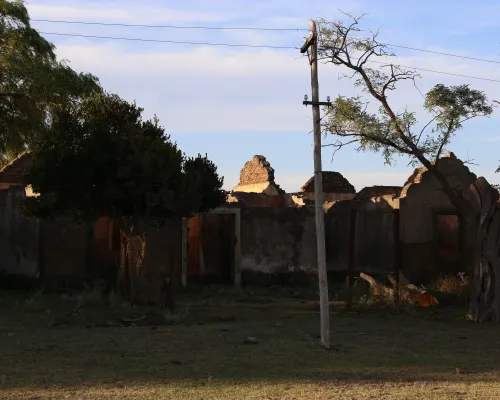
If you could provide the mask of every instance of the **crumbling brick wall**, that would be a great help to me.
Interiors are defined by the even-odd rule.
[[[260,155],[254,155],[251,161],[246,162],[243,168],[240,173],[240,178],[239,185],[246,185],[265,182],[274,182],[274,170],[264,156]]]
[[[240,180],[238,186],[234,188],[234,192],[245,192],[264,193],[273,195],[285,193],[275,182],[274,170],[264,156],[260,155],[255,155],[250,161],[246,162],[240,173]]]

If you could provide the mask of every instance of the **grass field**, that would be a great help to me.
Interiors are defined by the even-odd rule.
[[[223,292],[181,296],[179,310],[187,315],[178,318],[120,304],[117,300],[106,306],[92,295],[78,297],[33,295],[27,299],[26,295],[7,293],[0,294],[0,399],[7,399],[272,399],[500,399],[500,327],[493,325],[477,325],[463,320],[463,310],[448,309],[426,310],[396,315],[389,310],[366,310],[357,315],[339,311],[339,305],[332,304],[332,350],[326,351],[317,344],[319,318],[316,303],[280,292],[248,293]],[[257,338],[258,344],[244,344],[248,336]],[[146,317],[133,323],[129,320]],[[457,367],[466,372],[457,374]],[[173,321],[175,325],[161,326]]]

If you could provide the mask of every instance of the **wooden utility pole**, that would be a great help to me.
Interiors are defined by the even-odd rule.
[[[312,109],[314,129],[314,177],[315,199],[315,212],[316,224],[318,269],[319,289],[320,295],[321,345],[328,349],[330,345],[329,318],[329,303],[326,261],[325,236],[323,201],[322,169],[321,150],[320,105],[329,105],[329,102],[319,102],[319,95],[318,70],[318,55],[317,28],[314,20],[310,20],[310,36],[301,49],[301,53],[306,53],[310,48],[309,57],[311,72],[312,102],[307,101],[307,95],[302,103],[305,105],[312,105]]]

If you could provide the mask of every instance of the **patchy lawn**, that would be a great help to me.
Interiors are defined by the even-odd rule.
[[[180,308],[182,316],[163,315],[113,302],[107,306],[92,296],[74,298],[34,295],[27,302],[23,295],[0,294],[0,398],[5,399],[223,399],[500,399],[500,327],[493,325],[477,325],[461,319],[463,312],[450,309],[395,315],[389,311],[364,311],[359,315],[340,312],[334,307],[331,320],[333,350],[325,351],[318,344],[319,315],[316,306],[308,301],[281,293],[241,294],[219,292],[214,295],[183,296]],[[258,344],[244,344],[246,337],[256,337]],[[173,321],[178,324],[162,326]]]

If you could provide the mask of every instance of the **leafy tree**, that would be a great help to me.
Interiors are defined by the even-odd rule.
[[[419,163],[432,173],[441,185],[443,191],[462,216],[462,226],[477,230],[477,253],[475,262],[474,289],[469,316],[476,321],[485,320],[494,317],[500,320],[500,288],[495,290],[495,274],[500,277],[500,267],[497,249],[492,252],[485,249],[491,220],[495,214],[498,195],[483,179],[479,185],[484,191],[479,202],[473,201],[473,197],[454,189],[439,168],[441,156],[455,134],[461,129],[464,122],[477,117],[489,116],[494,110],[484,93],[466,85],[454,86],[437,85],[425,95],[424,108],[431,116],[429,121],[418,130],[416,114],[408,110],[397,111],[391,103],[389,95],[401,81],[415,82],[417,75],[415,71],[391,62],[390,57],[394,56],[386,44],[379,42],[377,33],[371,33],[368,37],[360,38],[359,18],[346,14],[350,21],[346,24],[342,21],[329,22],[322,19],[318,40],[318,58],[322,61],[346,68],[355,80],[355,85],[361,89],[364,95],[350,98],[339,96],[326,111],[326,121],[322,124],[325,131],[335,136],[337,140],[332,144],[336,151],[349,144],[356,144],[359,151],[374,151],[383,153],[386,163],[390,164],[396,155],[407,155],[413,163]],[[491,284],[484,286],[485,280]],[[366,93],[370,100],[365,99]]]
[[[14,1],[0,0],[0,165],[20,153],[44,125],[50,122],[50,117],[55,107],[76,100],[93,91],[100,90],[97,78],[89,74],[78,74],[65,63],[57,59],[54,46],[43,38],[30,24],[30,18],[23,1]]]
[[[139,242],[143,255],[146,244],[146,233],[150,224],[160,225],[170,218],[185,216],[215,208],[225,201],[225,193],[222,189],[223,178],[218,176],[216,167],[206,156],[186,157],[160,126],[157,119],[143,121],[141,115],[143,110],[134,103],[128,103],[115,95],[95,93],[77,103],[72,103],[55,111],[50,125],[34,139],[31,146],[32,164],[24,180],[41,196],[29,198],[26,204],[27,213],[38,217],[65,216],[80,221],[92,221],[102,216],[122,219],[124,228],[122,234],[126,251],[123,268],[130,269],[129,263],[142,263],[143,259],[130,261],[129,253],[132,241]],[[141,266],[133,265],[134,270]]]
[[[159,124],[157,119],[145,121],[141,119],[142,109],[113,95],[98,93],[56,112],[51,125],[33,141],[31,149],[33,164],[26,177],[26,181],[41,196],[33,200],[35,207],[31,210],[39,216],[63,214],[82,221],[91,220],[103,215],[136,219],[147,217],[160,223],[166,218],[177,215],[183,216],[213,208],[224,202],[225,195],[221,188],[224,180],[217,175],[215,165],[205,157],[186,158]]]

